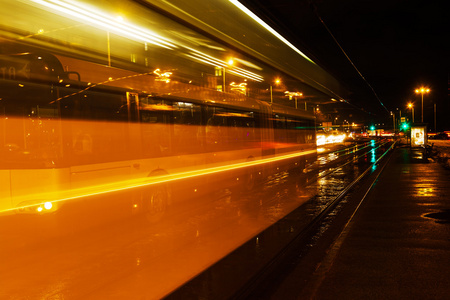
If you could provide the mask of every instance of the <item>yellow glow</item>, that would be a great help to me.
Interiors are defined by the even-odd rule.
[[[293,97],[299,97],[303,96],[303,93],[299,92],[295,92],[285,91],[285,95],[289,97],[290,101]]]
[[[44,207],[46,210],[50,210],[52,207],[53,206],[51,202],[46,202],[44,203]]]
[[[413,106],[413,104],[412,103],[408,103],[408,108],[412,108]]]
[[[321,145],[331,144],[342,143],[346,137],[346,134],[327,134],[329,135],[322,134],[318,134],[316,137],[316,142],[317,146],[323,146]]]
[[[247,84],[246,82],[237,84],[235,82],[231,82],[230,85],[230,89],[233,91],[237,91],[243,94],[246,94]]]
[[[246,14],[262,26],[271,33],[288,46],[307,60],[312,63],[315,64],[315,62],[313,61],[298,49],[282,36],[262,20],[257,16],[238,1],[236,0],[230,0],[230,2],[240,9],[240,10]]]
[[[121,36],[138,41],[149,43],[168,49],[176,48],[178,47],[168,39],[161,36],[152,31],[122,20],[118,25],[117,21],[117,17],[108,14],[91,6],[86,5],[73,1],[69,3],[57,0],[31,0],[31,1],[48,8],[54,12],[72,19],[80,23],[90,24],[96,28],[100,28],[109,32],[113,32]]]
[[[168,83],[171,81],[170,77],[173,73],[168,71],[166,72],[161,72],[161,70],[159,69],[157,69],[153,71],[154,74],[158,76],[155,80],[156,81],[160,81]]]
[[[272,163],[316,153],[316,149],[305,151],[288,153],[283,155],[264,158],[251,161],[233,163],[226,165],[197,170],[159,176],[138,178],[137,179],[118,181],[102,185],[90,186],[78,189],[35,194],[31,194],[16,198],[17,202],[29,203],[34,202],[30,205],[25,205],[18,207],[4,210],[1,212],[13,211],[20,209],[31,208],[49,201],[40,201],[35,199],[51,199],[52,203],[84,198],[92,196],[101,195],[142,187],[171,182],[179,180],[214,174]],[[40,205],[37,211],[43,211]]]
[[[416,89],[415,92],[416,93],[420,93],[422,94],[431,92],[430,91],[430,90],[429,88],[421,87],[420,89]]]
[[[417,189],[416,197],[417,196],[428,197],[435,196],[434,189],[430,187],[431,188],[421,188]]]
[[[204,53],[195,49],[187,48],[193,52],[185,55],[189,57],[207,64],[222,68],[228,68],[229,66],[226,62]],[[239,67],[234,67],[231,69],[227,69],[227,72],[246,78],[248,78],[260,82],[265,79],[259,75]]]
[[[419,146],[424,145],[425,141],[425,132],[424,128],[420,127],[416,128],[411,128],[411,144],[415,146]]]

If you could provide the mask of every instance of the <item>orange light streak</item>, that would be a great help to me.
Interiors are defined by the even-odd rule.
[[[33,204],[7,209],[0,212],[2,213],[41,206],[48,202],[55,203],[101,195],[160,184],[181,180],[230,171],[272,163],[316,153],[316,149],[313,150],[298,152],[250,161],[229,164],[229,165],[213,167],[209,168],[159,176],[149,177],[113,182],[106,184],[75,189],[70,190],[45,193],[33,194],[17,198],[18,202],[28,202],[33,201]]]

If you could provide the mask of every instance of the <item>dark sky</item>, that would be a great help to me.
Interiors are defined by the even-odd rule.
[[[392,0],[388,1],[360,0],[243,0],[242,2],[301,49],[344,84],[351,93],[349,97],[350,102],[370,113],[361,115],[376,120],[389,119],[389,114],[378,101],[380,100],[389,111],[400,109],[406,114],[406,102],[415,101],[416,111],[416,120],[420,115],[420,97],[413,92],[415,88],[424,85],[431,89],[431,93],[424,97],[424,119],[433,125],[433,104],[437,105],[438,130],[450,129],[450,102],[448,94],[449,62],[449,16],[445,1]],[[358,74],[320,20],[319,15],[356,67],[372,87],[377,97],[368,85]],[[312,11],[315,6],[317,15]]]

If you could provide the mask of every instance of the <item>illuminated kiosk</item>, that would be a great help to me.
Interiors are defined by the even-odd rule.
[[[415,158],[419,158],[426,159],[427,136],[427,125],[425,124],[413,124],[411,127],[410,133],[411,133],[410,139],[410,143],[411,153]]]

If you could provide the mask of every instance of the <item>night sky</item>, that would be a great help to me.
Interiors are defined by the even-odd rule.
[[[408,102],[414,102],[416,109],[416,122],[420,116],[421,97],[413,92],[422,85],[431,88],[430,94],[424,96],[424,120],[434,129],[433,107],[435,102],[437,109],[437,131],[450,130],[450,103],[448,91],[449,65],[449,56],[448,11],[444,1],[406,1],[396,0],[384,1],[362,0],[296,0],[246,0],[242,2],[325,69],[334,75],[350,92],[348,99],[352,106],[340,110],[344,116],[350,114],[355,118],[379,122],[389,122],[389,111],[402,110],[403,115],[410,112],[405,108]],[[320,17],[356,67],[367,81],[365,82],[347,59],[324,25],[320,21]]]

